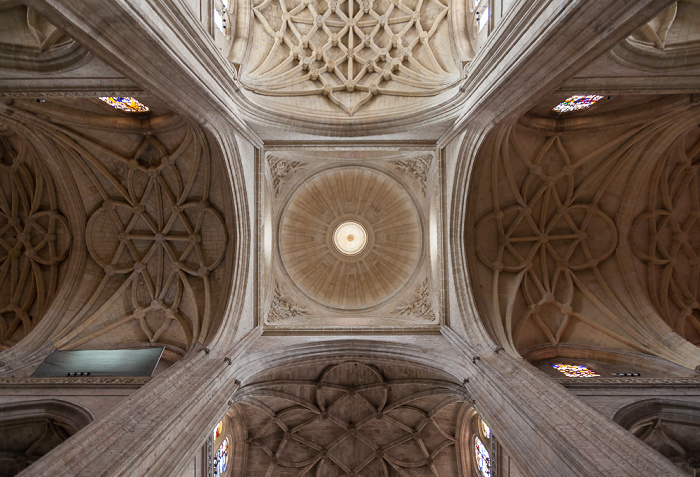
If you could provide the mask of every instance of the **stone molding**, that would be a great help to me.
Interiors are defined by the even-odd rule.
[[[150,381],[151,377],[37,377],[35,378],[27,377],[21,378],[0,378],[0,386],[48,386],[52,387],[61,386],[99,386],[122,385],[144,385]]]
[[[556,378],[556,382],[560,383],[566,387],[604,387],[609,385],[616,386],[649,387],[700,387],[700,378],[691,377],[685,378],[680,377],[668,378],[655,378],[633,377],[622,378],[595,377],[591,378]]]

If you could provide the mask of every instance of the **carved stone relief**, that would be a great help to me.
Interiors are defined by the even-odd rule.
[[[317,95],[323,97],[349,115],[354,114],[378,95],[404,96],[432,96],[455,84],[459,77],[459,72],[454,63],[448,35],[448,5],[438,0],[395,0],[388,2],[369,0],[334,0],[281,2],[277,0],[254,1],[254,24],[252,40],[255,44],[242,82],[246,88],[258,94],[274,96],[299,96]]]
[[[411,475],[450,476],[459,475],[457,456],[461,444],[457,435],[457,422],[466,397],[460,387],[449,382],[428,378],[426,374],[406,369],[399,371],[385,368],[381,369],[363,363],[351,361],[329,366],[314,377],[307,376],[311,371],[300,373],[298,377],[259,382],[242,387],[236,395],[237,418],[241,420],[247,437],[241,451],[248,454],[242,476],[260,475],[277,476],[296,474],[320,475],[332,477],[347,475],[363,477]]]
[[[59,209],[57,192],[51,177],[40,163],[36,152],[27,141],[0,123],[0,348],[11,346],[29,333],[40,319],[50,304],[63,278],[60,265],[68,258],[72,237],[68,221]]]
[[[280,283],[275,283],[274,294],[267,317],[267,322],[275,322],[287,318],[310,314],[307,309],[299,305],[288,296],[282,289]]]
[[[676,332],[695,344],[700,346],[700,139],[699,130],[695,128],[676,142],[660,159],[650,178],[645,210],[635,218],[630,235],[631,246],[634,253],[646,266],[646,277],[642,280],[656,310]]]
[[[433,311],[432,299],[429,288],[428,277],[417,288],[414,294],[413,300],[406,303],[401,303],[395,308],[394,313],[405,315],[416,316],[431,321],[435,319],[435,315]]]
[[[296,173],[306,165],[303,162],[291,160],[287,160],[271,155],[267,159],[272,181],[272,185],[275,195],[279,195],[287,179],[288,175]]]
[[[393,161],[393,164],[400,170],[409,175],[412,179],[420,188],[421,192],[425,195],[427,191],[428,180],[428,176],[432,159],[432,155],[425,155],[416,159]]]

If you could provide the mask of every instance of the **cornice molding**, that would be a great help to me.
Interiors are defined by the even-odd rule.
[[[21,378],[0,378],[0,386],[47,386],[54,387],[58,385],[65,386],[127,386],[140,386],[146,384],[152,378],[148,377],[33,377],[23,377]]]
[[[653,378],[635,377],[615,377],[611,378],[603,377],[594,377],[592,378],[556,378],[557,382],[568,388],[595,387],[620,386],[626,386],[650,388],[663,387],[700,387],[700,377],[688,377],[684,378],[678,377]]]

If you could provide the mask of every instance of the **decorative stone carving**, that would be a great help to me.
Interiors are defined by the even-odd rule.
[[[425,197],[427,190],[428,176],[432,159],[432,155],[427,154],[416,159],[406,160],[401,160],[393,161],[393,164],[400,170],[410,176],[415,184],[416,183]]]
[[[261,382],[241,388],[236,398],[247,434],[246,446],[241,446],[247,453],[245,475],[264,475],[273,476],[299,474],[326,476],[335,475],[368,476],[413,475],[458,476],[456,422],[466,397],[457,385],[435,379],[427,379],[410,372],[408,378],[389,379],[377,368],[358,362],[347,362],[329,366],[315,379],[287,379]]]
[[[450,7],[438,0],[381,2],[373,0],[327,0],[319,2],[257,0],[254,4],[255,32],[254,41],[266,47],[255,49],[251,56],[249,72],[243,79],[243,85],[258,94],[277,96],[321,95],[351,115],[377,95],[416,96],[434,95],[454,84],[460,78],[457,69],[447,65],[453,62],[450,54],[447,16]]]
[[[60,265],[68,257],[71,241],[71,231],[67,220],[59,210],[56,190],[51,178],[37,162],[36,153],[27,141],[0,125],[0,347],[10,345],[30,332],[48,307],[60,283]]]
[[[560,135],[546,137],[539,149],[525,153],[514,136],[502,149],[502,156],[493,162],[491,181],[503,186],[492,191],[494,208],[475,223],[476,255],[492,272],[494,286],[490,300],[499,319],[496,328],[503,339],[518,348],[518,335],[527,321],[537,327],[552,346],[560,343],[573,318],[592,323],[582,315],[578,304],[583,294],[596,303],[600,300],[582,282],[580,274],[584,272],[600,278],[599,264],[611,256],[617,244],[617,229],[615,223],[598,205],[599,198],[588,200],[580,187],[588,183],[576,175],[583,164],[565,148]],[[512,301],[502,305],[501,297],[506,292]],[[609,164],[612,158],[607,158],[601,166]]]
[[[220,274],[212,275],[223,261],[227,247],[227,228],[222,217],[211,201],[220,201],[216,187],[212,186],[212,171],[208,146],[202,132],[194,127],[181,126],[177,135],[162,133],[167,142],[154,134],[137,135],[126,155],[98,144],[88,137],[72,134],[90,186],[99,199],[98,206],[90,216],[84,233],[89,256],[102,271],[102,278],[95,280],[91,293],[75,319],[80,325],[59,341],[57,345],[70,348],[93,340],[108,339],[109,334],[120,335],[121,342],[136,341],[164,345],[186,352],[195,342],[205,340],[212,326],[212,315],[221,280]]]
[[[296,173],[306,165],[306,164],[299,161],[289,160],[284,159],[271,155],[269,155],[267,159],[272,180],[272,186],[276,197],[281,192],[282,188],[287,180],[289,175]]]
[[[412,301],[400,304],[395,308],[394,313],[402,315],[416,316],[427,320],[432,321],[435,319],[430,292],[428,278],[425,278],[421,284],[417,288]]]
[[[281,285],[277,282],[275,282],[274,295],[268,312],[267,321],[272,322],[287,318],[310,314],[305,307],[300,306],[282,290]]]
[[[694,129],[675,144],[661,159],[651,175],[646,210],[635,218],[630,236],[632,251],[647,265],[646,287],[650,298],[656,310],[676,332],[700,346],[700,142],[697,138],[698,129]],[[689,137],[693,141],[690,145],[686,144]]]

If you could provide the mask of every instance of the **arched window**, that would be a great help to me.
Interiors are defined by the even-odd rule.
[[[227,468],[228,458],[228,451],[229,443],[228,438],[225,438],[218,448],[214,457],[213,463],[214,477],[219,477],[223,475]]]
[[[491,459],[490,454],[486,447],[482,441],[479,436],[475,436],[474,440],[474,444],[475,460],[476,466],[480,473],[484,477],[491,477]]]

